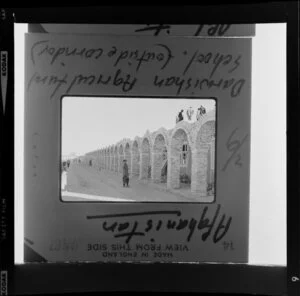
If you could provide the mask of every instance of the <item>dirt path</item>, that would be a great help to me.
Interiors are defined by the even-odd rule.
[[[69,168],[67,175],[67,183],[66,190],[69,192],[74,192],[100,196],[113,197],[122,199],[138,201],[171,202],[178,202],[195,201],[195,199],[188,199],[185,197],[161,190],[155,186],[151,186],[150,182],[141,181],[136,178],[131,178],[130,181],[129,188],[123,186],[121,175],[110,171],[103,170],[99,171],[94,168],[81,166],[74,164]],[[79,199],[74,197],[74,201]],[[68,200],[70,200],[69,196]]]

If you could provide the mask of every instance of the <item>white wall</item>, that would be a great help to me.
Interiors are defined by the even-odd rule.
[[[286,265],[286,24],[257,24],[256,29],[256,36],[253,40],[253,61],[252,78],[253,82],[252,95],[251,151],[250,200],[250,263],[255,264],[273,264]]]

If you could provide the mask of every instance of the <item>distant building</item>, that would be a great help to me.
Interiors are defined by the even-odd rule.
[[[78,156],[77,154],[73,152],[73,153],[68,154],[64,155],[61,156],[63,157],[61,157],[63,161],[67,160],[71,160],[79,157]]]
[[[143,137],[136,137],[133,139],[124,139],[115,144],[105,148],[87,153],[82,159],[83,164],[88,165],[92,160],[93,166],[118,173],[122,174],[122,165],[123,159],[126,159],[129,167],[130,176],[159,183],[166,182],[169,189],[176,189],[181,187],[190,188],[191,192],[201,196],[206,196],[214,191],[215,143],[215,111],[211,111],[202,116],[200,120],[192,123],[185,121],[178,122],[174,128],[169,130],[163,128],[151,133],[148,130]]]

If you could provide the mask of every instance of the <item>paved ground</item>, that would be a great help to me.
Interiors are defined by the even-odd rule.
[[[81,166],[76,164],[72,164],[67,173],[67,184],[64,191],[62,193],[62,199],[65,201],[81,201],[86,200],[113,201],[131,201],[176,202],[196,202],[205,201],[187,193],[191,190],[184,188],[170,192],[166,188],[166,184],[154,184],[150,181],[139,180],[136,178],[130,178],[129,188],[123,186],[122,179],[122,175],[117,173],[105,170],[100,171],[90,167]]]

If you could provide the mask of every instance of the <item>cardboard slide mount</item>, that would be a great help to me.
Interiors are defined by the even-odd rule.
[[[227,262],[244,263],[248,261],[249,211],[250,110],[251,86],[251,38],[203,38],[136,36],[111,36],[64,34],[45,34],[31,33],[26,35],[25,126],[25,244],[47,261],[52,262],[120,261],[209,262]],[[99,203],[65,203],[60,200],[61,99],[66,95],[71,96],[161,97],[176,98],[215,98],[217,102],[216,134],[216,197],[214,203],[185,204]],[[127,50],[136,50],[141,54],[145,52],[152,52],[160,56],[161,60],[143,62],[138,72],[136,68],[138,61],[133,61],[132,65],[123,63],[118,67],[113,66],[119,54]],[[159,231],[144,232],[150,217],[146,215],[129,216],[130,213],[140,213],[145,212],[159,212],[163,214],[151,216],[154,224],[161,220],[164,226],[170,218],[167,213],[175,212],[179,215],[173,219],[179,224],[181,219],[189,223],[178,231],[161,227]],[[109,223],[128,223],[128,230],[142,232],[141,236],[133,235],[129,244],[125,244],[126,237],[118,237],[116,232],[104,231],[103,222]],[[78,82],[79,77],[95,76],[116,77],[118,72],[119,83],[103,84]],[[184,83],[179,93],[176,85],[158,87],[154,82],[156,76],[162,79],[173,77]],[[116,252],[117,256],[108,258],[105,254],[124,244],[136,253],[135,257],[123,256],[122,252]],[[182,74],[195,53],[213,56],[208,63],[193,61],[187,73]],[[80,52],[85,48],[93,56],[79,55],[66,55],[66,48]],[[222,60],[210,78],[211,71],[215,65],[212,58],[222,56]],[[126,79],[136,79],[134,86],[128,90],[125,85]],[[106,216],[117,215],[117,217],[101,219],[87,219],[92,216]],[[156,257],[167,250],[172,257]],[[103,51],[102,56],[96,59],[96,51],[99,47]],[[202,88],[189,85],[188,80],[198,86],[203,79]],[[89,245],[99,245],[97,252],[90,249]],[[108,55],[114,48],[118,52],[114,55]],[[189,242],[187,237],[193,231]]]

